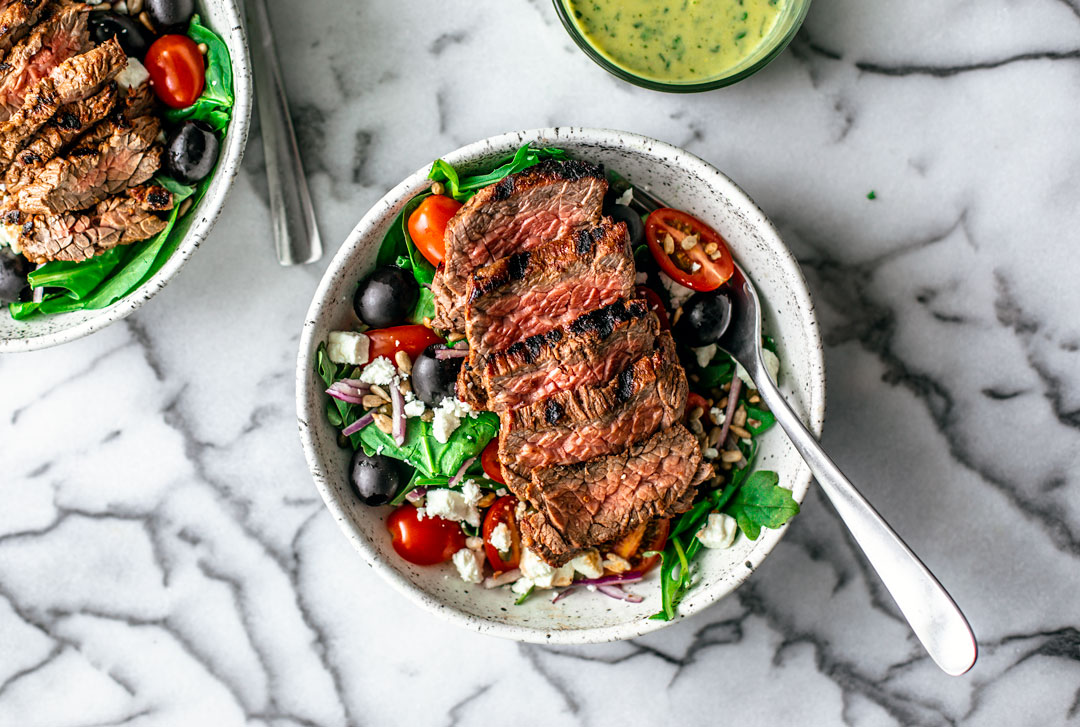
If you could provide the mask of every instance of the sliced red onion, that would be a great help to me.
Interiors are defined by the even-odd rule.
[[[555,595],[551,602],[553,604],[558,602],[577,590],[577,586],[575,585],[564,589],[560,592]]]
[[[718,441],[722,447],[726,440],[738,402],[739,394],[741,390],[742,382],[736,373],[733,377],[728,396],[728,403],[726,408],[725,417]]]
[[[362,396],[370,390],[369,385],[363,384],[358,387],[352,385],[345,380],[341,380],[331,384],[330,388],[337,391],[356,397]]]
[[[469,343],[465,338],[454,343],[451,348],[457,350],[467,350],[469,347]]]
[[[426,487],[417,487],[406,494],[405,499],[411,503],[415,504],[424,498],[426,494]]]
[[[334,398],[350,404],[355,404],[357,405],[362,404],[362,397],[356,396],[332,388],[328,388],[325,393]]]
[[[469,467],[475,462],[476,458],[475,456],[466,460],[452,478],[449,480],[448,485],[451,487],[455,486],[464,476]]]
[[[35,303],[40,303],[43,301],[44,291],[44,287],[38,286],[40,287],[35,288],[33,292],[32,301]]]
[[[490,589],[502,586],[516,581],[521,577],[521,573],[519,569],[515,569],[501,573],[497,576],[491,577],[487,577],[484,581],[484,587]]]
[[[614,584],[636,583],[642,580],[644,576],[640,571],[629,571],[622,574],[609,575],[591,579],[583,579],[575,581],[574,585],[592,585],[596,586]]]
[[[335,383],[344,384],[351,387],[365,391],[370,389],[370,384],[357,379],[342,379]]]
[[[398,386],[392,384],[391,388],[392,414],[393,425],[392,430],[395,443],[400,447],[405,443],[406,427],[406,418],[404,412],[404,399]]]
[[[373,412],[369,412],[341,431],[344,436],[351,436],[369,424],[373,421]]]
[[[635,603],[640,603],[644,598],[635,594],[625,592],[620,586],[614,585],[599,585],[596,589],[605,595],[615,599]]]
[[[461,358],[467,356],[467,349],[436,349],[434,353],[436,359],[441,359],[439,360],[454,358]]]

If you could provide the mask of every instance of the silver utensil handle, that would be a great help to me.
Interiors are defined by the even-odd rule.
[[[247,4],[251,53],[256,84],[256,93],[265,159],[274,237],[279,262],[283,265],[305,264],[317,261],[322,255],[322,245],[289,111],[276,53],[265,0],[250,0]]]
[[[784,399],[780,391],[771,380],[759,355],[755,361],[747,361],[757,369],[748,371],[758,388],[759,394],[810,468],[819,484],[886,587],[926,650],[941,669],[953,676],[965,673],[976,662],[977,645],[971,628],[952,598],[928,569],[839,469]]]

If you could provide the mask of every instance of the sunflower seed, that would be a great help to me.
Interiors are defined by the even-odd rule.
[[[377,412],[373,414],[373,420],[376,425],[383,433],[392,434],[392,422],[390,418],[384,414]]]
[[[371,394],[367,394],[362,397],[362,406],[369,409],[381,407],[385,402],[381,397]]]
[[[371,393],[382,399],[382,400],[386,402],[391,402],[391,397],[380,385],[372,384],[370,389]]]
[[[403,350],[396,351],[396,353],[394,358],[398,368],[407,375],[411,373],[412,367],[412,362],[408,354]]]

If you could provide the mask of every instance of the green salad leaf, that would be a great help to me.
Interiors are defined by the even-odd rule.
[[[368,455],[379,454],[401,460],[420,471],[424,477],[452,477],[470,457],[478,456],[491,439],[498,433],[499,425],[498,416],[490,412],[479,412],[476,417],[466,416],[445,444],[437,441],[432,432],[431,424],[416,417],[409,418],[407,422],[405,445],[398,446],[391,435],[386,434],[373,424],[364,427],[359,433],[361,444]]]
[[[183,109],[170,109],[164,115],[169,121],[174,123],[190,119],[205,123],[218,132],[222,130],[229,124],[230,110],[234,103],[232,65],[227,47],[223,40],[212,31],[201,24],[200,16],[196,14],[192,17],[188,30],[188,36],[197,43],[205,43],[208,49],[206,56],[206,78],[203,92],[193,105]]]
[[[477,190],[501,180],[507,176],[535,165],[546,159],[564,160],[568,158],[564,150],[548,147],[536,148],[526,143],[516,151],[514,156],[489,173],[465,177],[460,177],[457,170],[449,163],[441,159],[435,160],[428,177],[434,181],[442,182],[446,185],[448,195],[459,201],[464,202],[474,195]]]
[[[735,518],[741,531],[751,540],[756,540],[762,527],[779,528],[799,512],[799,506],[793,497],[791,490],[778,485],[779,476],[773,471],[758,471],[751,474],[734,495],[726,512]]]

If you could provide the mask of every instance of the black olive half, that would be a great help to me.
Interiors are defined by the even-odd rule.
[[[416,304],[419,294],[419,285],[410,271],[405,270],[394,265],[388,265],[378,268],[360,283],[354,297],[354,309],[359,319],[364,323],[374,328],[382,328],[403,323],[410,312]]]
[[[730,324],[733,306],[731,298],[725,290],[721,289],[716,291],[695,293],[682,304],[683,313],[674,327],[673,332],[678,341],[692,347],[700,347],[719,342]]]
[[[180,181],[189,184],[203,180],[211,173],[217,161],[219,150],[219,141],[213,131],[201,123],[192,121],[187,121],[177,128],[167,140],[166,168],[170,174]]]

